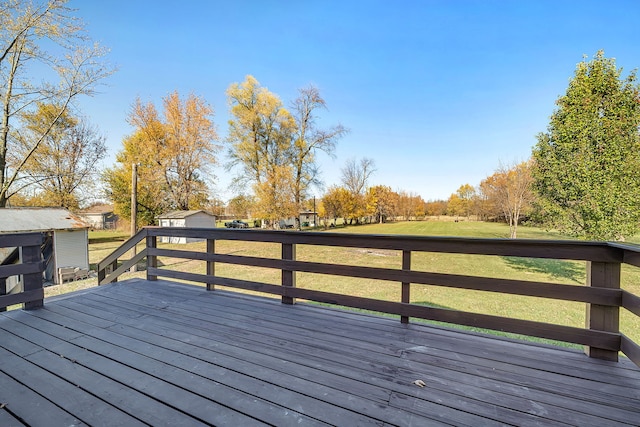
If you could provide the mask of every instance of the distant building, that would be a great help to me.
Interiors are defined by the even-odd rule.
[[[101,205],[97,205],[81,211],[77,214],[93,229],[99,230],[108,229],[113,229],[117,228],[118,216],[113,211],[113,205],[102,204]]]
[[[300,227],[313,227],[317,225],[317,220],[318,216],[316,212],[310,211],[299,212],[298,218],[292,217],[285,219],[279,220],[277,223],[277,228],[283,229],[294,228],[300,225]],[[299,223],[295,222],[299,220]]]
[[[317,222],[318,216],[317,212],[309,211],[299,212],[299,216],[300,224],[303,226],[309,226],[313,227],[317,226]]]
[[[61,269],[77,269],[78,275],[88,274],[89,268],[88,245],[88,225],[79,217],[64,209],[58,208],[2,208],[0,212],[0,233],[41,232],[47,232],[48,236],[42,248],[43,257],[46,265],[44,275],[45,282],[60,283],[60,275],[58,274]],[[0,264],[8,262],[18,254],[14,253],[5,253],[0,260]]]
[[[182,227],[205,228],[216,228],[216,217],[202,210],[189,210],[187,211],[174,211],[166,213],[157,217],[159,226],[164,227]],[[163,236],[159,241],[166,243],[179,243],[181,244],[195,242],[203,240],[196,238],[175,237]]]

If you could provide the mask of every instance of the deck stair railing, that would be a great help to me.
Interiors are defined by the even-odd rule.
[[[589,357],[618,361],[618,353],[622,352],[640,366],[640,346],[620,331],[620,308],[625,309],[636,316],[640,316],[640,297],[620,288],[622,263],[640,268],[640,248],[630,245],[600,242],[491,239],[412,236],[370,235],[361,234],[214,229],[149,227],[143,229],[98,264],[99,285],[117,281],[118,276],[146,257],[146,276],[151,281],[161,277],[204,283],[210,291],[217,285],[280,295],[283,303],[292,304],[296,298],[399,315],[403,323],[408,323],[411,317],[513,333],[583,345]],[[432,307],[410,303],[412,284],[421,284],[546,298],[586,303],[586,326],[582,328]],[[411,259],[414,252],[427,252],[505,256],[587,261],[587,284],[583,286],[416,271],[411,269]],[[296,287],[296,272],[300,272],[391,281],[399,284],[400,302],[371,299]],[[402,269],[367,267],[296,260],[296,245],[313,245],[333,247],[396,250],[402,253]],[[216,241],[229,240],[276,243],[281,245],[281,257],[265,258],[242,255],[215,253]],[[215,274],[217,263],[223,263],[276,269],[281,271],[281,285],[219,276]],[[164,236],[206,239],[206,250],[202,252],[157,247],[157,239]],[[206,262],[206,275],[158,267],[157,257],[169,257],[191,260],[200,260]],[[145,248],[128,261],[119,264],[119,259],[144,239]]]
[[[37,232],[33,233],[22,233],[0,234],[0,252],[2,256],[0,260],[0,311],[5,311],[10,305],[23,304],[23,309],[34,309],[42,306],[44,297],[43,282],[44,284],[43,274],[45,266],[41,253],[41,247],[45,239],[45,233]]]

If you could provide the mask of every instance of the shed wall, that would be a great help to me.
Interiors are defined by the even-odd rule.
[[[78,267],[89,270],[88,251],[88,236],[86,228],[78,230],[56,230],[54,233],[55,271],[61,267]]]

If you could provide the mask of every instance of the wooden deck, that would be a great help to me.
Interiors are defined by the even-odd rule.
[[[164,281],[129,280],[45,301],[44,308],[28,311],[18,310],[0,314],[0,426],[137,425],[219,425],[240,426],[263,425],[384,425],[413,426],[447,425],[590,426],[640,425],[640,370],[627,360],[617,363],[588,358],[582,352],[539,346],[414,324],[403,325],[398,320],[350,313],[303,304],[284,305],[277,301]],[[412,383],[417,380],[425,381],[425,388]]]

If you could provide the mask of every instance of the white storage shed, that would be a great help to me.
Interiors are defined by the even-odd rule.
[[[183,227],[206,228],[216,228],[216,217],[202,210],[188,210],[186,211],[172,211],[159,216],[158,217],[158,224],[162,227]],[[166,243],[179,243],[181,244],[202,241],[203,239],[179,237],[170,237],[161,237],[159,241]]]
[[[72,269],[76,270],[75,278],[88,274],[89,268],[88,245],[88,225],[77,216],[64,209],[58,208],[2,208],[0,212],[0,233],[37,232],[49,232],[50,238],[45,241],[42,251],[46,266],[44,281],[55,283],[60,283],[59,271]]]

